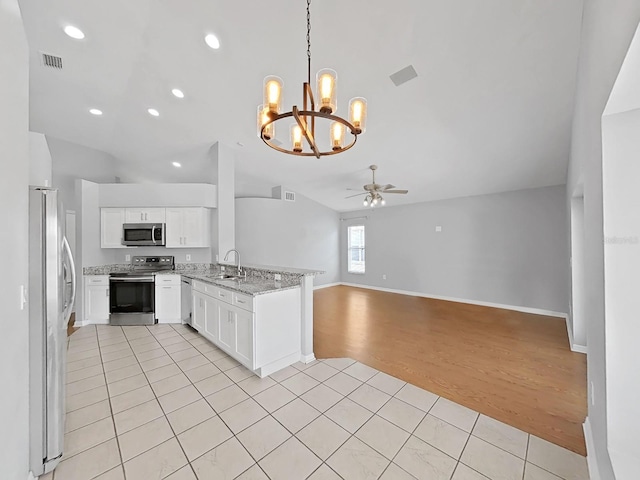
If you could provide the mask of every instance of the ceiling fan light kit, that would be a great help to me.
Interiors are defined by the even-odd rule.
[[[366,195],[363,201],[363,206],[375,207],[379,205],[384,206],[386,202],[381,193],[388,194],[386,193],[395,194],[407,194],[408,190],[397,189],[394,185],[390,184],[382,185],[375,182],[375,172],[377,169],[377,165],[372,165],[368,168],[372,171],[372,183],[363,186],[365,192],[345,197],[350,198],[362,195]]]
[[[348,120],[336,115],[337,105],[337,73],[331,69],[321,69],[316,76],[316,98],[311,87],[310,14],[310,0],[307,0],[307,82],[303,83],[303,106],[301,111],[294,105],[291,111],[282,112],[283,80],[276,76],[269,76],[264,79],[263,104],[259,106],[257,112],[258,136],[270,147],[283,153],[300,156],[314,156],[318,158],[343,152],[353,147],[359,135],[366,131],[367,101],[362,97],[353,98],[349,103]],[[296,121],[290,127],[291,149],[284,148],[275,142],[275,124],[279,121],[291,117]],[[317,145],[316,128],[316,119],[331,121],[328,134],[330,149],[323,150]],[[349,143],[345,143],[347,130],[350,134]],[[318,98],[318,106],[314,99]]]

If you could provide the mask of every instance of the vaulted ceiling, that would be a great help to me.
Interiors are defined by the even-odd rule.
[[[369,117],[367,131],[350,151],[320,160],[288,156],[268,149],[256,135],[256,106],[262,102],[262,78],[273,73],[285,80],[284,106],[300,105],[306,70],[306,2],[302,0],[243,1],[204,0],[48,0],[20,0],[31,53],[31,130],[108,152],[121,160],[139,180],[197,181],[201,174],[203,152],[217,140],[230,146],[234,151],[239,179],[286,186],[339,211],[360,208],[362,199],[343,198],[370,181],[369,164],[378,164],[377,180],[410,190],[407,196],[388,196],[388,205],[512,190],[565,183],[568,159],[582,10],[582,0],[394,0],[313,0],[312,5],[312,72],[327,66],[338,71],[338,113],[345,115],[349,98],[362,95],[368,99]],[[396,87],[388,75],[412,64],[419,77]],[[62,71],[42,65],[41,52],[63,57]],[[63,34],[64,25],[76,25],[87,35],[83,40],[74,40]],[[213,51],[203,41],[205,34],[212,32],[220,39],[221,47]],[[279,128],[278,139],[288,144],[288,128]],[[172,87],[185,91],[184,100],[171,94]],[[105,113],[98,118],[89,114],[89,108],[98,108]],[[156,119],[146,112],[151,106],[161,113]],[[180,170],[171,166],[171,159],[182,162]]]

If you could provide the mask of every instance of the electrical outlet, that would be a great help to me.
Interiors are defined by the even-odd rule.
[[[131,261],[131,256],[130,254],[126,254],[125,257],[125,261],[127,262]]]
[[[220,266],[222,272],[224,272],[226,267],[223,265]]]
[[[191,261],[191,256],[190,254],[186,254],[186,261]]]
[[[281,274],[276,274],[278,273],[274,274],[274,281],[281,281]]]
[[[435,228],[435,232],[442,232],[442,227],[440,226],[436,226]]]
[[[382,277],[383,280],[386,280],[387,279],[386,274],[383,274]]]

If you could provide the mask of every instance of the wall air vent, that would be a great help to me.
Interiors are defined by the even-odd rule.
[[[406,67],[391,75],[390,74],[390,78],[395,85],[399,86],[418,76],[418,75],[413,66],[410,65]]]
[[[63,59],[60,57],[44,53],[41,52],[41,58],[43,66],[52,68],[61,69],[63,68]]]
[[[296,195],[295,192],[289,191],[285,191],[284,194],[284,200],[286,201],[295,202]]]

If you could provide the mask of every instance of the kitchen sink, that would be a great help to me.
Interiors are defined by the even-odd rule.
[[[236,275],[222,274],[218,274],[220,275],[213,275],[209,277],[215,280],[239,280],[244,278],[244,277]]]

